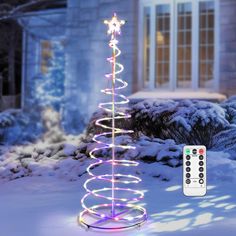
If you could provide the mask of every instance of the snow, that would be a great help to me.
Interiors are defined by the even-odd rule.
[[[133,172],[141,169],[140,176],[143,180],[138,186],[145,191],[145,197],[142,203],[147,209],[149,216],[148,220],[140,229],[136,229],[119,232],[113,232],[114,235],[131,236],[166,235],[177,236],[181,235],[196,236],[220,235],[234,236],[236,232],[236,191],[233,187],[236,182],[235,174],[236,168],[234,161],[230,160],[224,153],[209,152],[208,163],[208,191],[206,196],[202,197],[185,197],[182,192],[182,167],[174,168],[157,163],[148,164],[142,162],[139,167],[131,168]],[[0,221],[1,235],[14,236],[45,236],[104,235],[104,233],[91,230],[87,231],[77,223],[77,218],[78,214],[81,210],[80,199],[86,191],[82,188],[84,181],[88,178],[87,174],[83,174],[80,178],[75,181],[68,181],[63,178],[53,176],[27,177],[14,180],[9,182],[1,183],[0,194]],[[232,178],[221,178],[226,172],[231,172]],[[163,181],[164,176],[169,181]],[[88,166],[88,159],[84,165]],[[221,168],[223,168],[222,172],[218,173]],[[105,170],[101,168],[102,173]],[[70,167],[70,160],[68,163]]]
[[[222,94],[216,93],[211,93],[204,91],[200,91],[194,92],[196,91],[183,90],[172,92],[158,90],[154,91],[156,90],[151,91],[150,90],[146,91],[140,91],[129,96],[130,99],[196,99],[209,100],[224,101],[226,98],[226,96]]]
[[[10,109],[0,113],[0,144],[6,145],[10,145],[18,143],[27,143],[27,142],[35,140],[39,134],[42,130],[42,125],[34,119],[33,115],[31,113],[30,115],[25,113],[20,110],[14,109]]]
[[[116,144],[130,144],[136,146],[135,150],[116,149],[116,156],[131,160],[136,160],[140,162],[139,167],[121,168],[121,173],[132,174],[140,177],[144,180],[137,187],[145,192],[145,198],[142,204],[147,208],[149,215],[148,221],[141,229],[114,233],[116,235],[174,235],[220,235],[224,234],[228,236],[235,235],[236,227],[233,223],[236,219],[236,191],[234,187],[236,183],[236,164],[235,160],[236,146],[236,118],[235,97],[220,104],[215,104],[210,102],[185,100],[181,101],[151,99],[135,103],[129,108],[133,118],[124,123],[122,127],[135,129],[133,136],[123,135],[116,137]],[[86,231],[78,225],[76,219],[81,208],[80,200],[85,192],[83,185],[88,176],[85,170],[92,161],[89,157],[89,151],[97,145],[91,140],[92,134],[98,131],[94,126],[94,120],[104,114],[100,112],[96,112],[90,123],[86,133],[78,136],[65,135],[60,126],[60,114],[49,108],[41,112],[44,129],[41,139],[31,143],[27,143],[27,138],[31,138],[37,134],[30,124],[28,116],[14,111],[8,111],[0,116],[0,138],[18,145],[12,146],[0,146],[0,223],[1,235],[12,236],[27,236],[104,235],[93,231]],[[182,192],[182,149],[184,144],[205,144],[208,149],[207,157],[208,173],[208,194],[203,197],[185,197]],[[109,173],[111,166],[105,165],[94,168],[94,173]],[[111,154],[109,149],[97,152],[105,158],[109,158]],[[20,146],[18,142],[21,133],[23,142]],[[103,139],[109,141],[109,137]]]
[[[84,164],[85,160],[89,157],[89,153],[97,144],[90,140],[82,141],[84,136],[82,135],[73,140],[73,137],[67,138],[64,142],[56,143],[38,142],[34,144],[13,147],[9,150],[5,150],[4,154],[0,156],[0,177],[6,181],[21,177],[32,176],[56,176],[58,175],[67,179],[73,180],[78,179],[81,174],[85,172]],[[118,159],[121,155],[125,159],[138,160],[142,160],[150,163],[155,162],[159,162],[174,167],[182,165],[182,149],[183,145],[177,145],[174,140],[168,139],[164,140],[157,138],[152,138],[142,135],[137,139],[132,141],[131,137],[127,135],[116,136],[116,143],[125,145],[131,143],[137,148],[126,150],[116,148],[116,155]],[[109,158],[111,155],[111,150],[105,149],[107,150],[98,151],[96,156],[101,156]],[[108,138],[104,138],[105,139],[109,140]]]
[[[190,100],[183,100],[179,101],[155,99],[149,99],[132,104],[131,111],[133,123],[132,127],[136,133],[141,132],[149,137],[151,136],[163,139],[173,139],[178,145],[183,143],[188,144],[204,145],[208,148],[212,148],[214,136],[227,129],[231,126],[229,118],[229,115],[223,105],[206,101]]]

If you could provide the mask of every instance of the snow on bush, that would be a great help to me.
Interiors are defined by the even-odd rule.
[[[99,109],[98,110],[94,112],[88,124],[86,129],[87,135],[92,135],[96,133],[99,133],[104,132],[104,129],[99,126],[95,125],[96,120],[103,117],[111,117],[111,114],[104,111],[105,110]],[[133,120],[131,119],[117,119],[115,122],[115,126],[119,128],[126,129],[132,129],[133,124]],[[125,112],[130,114],[132,110],[131,109],[133,108],[124,107],[126,108],[119,108],[120,111]],[[108,125],[111,127],[112,125],[110,121],[105,121],[102,123]]]
[[[121,135],[116,137],[115,142],[118,145],[130,145],[135,147],[135,149],[128,149],[116,148],[116,158],[118,159],[141,160],[148,163],[157,162],[161,162],[172,167],[180,166],[182,163],[182,149],[183,145],[176,145],[175,141],[170,139],[164,140],[157,138],[152,138],[142,135],[138,139],[134,139],[128,135]],[[110,158],[112,154],[110,149],[103,149],[95,152],[96,157]],[[82,148],[84,148],[83,152],[88,156],[90,151],[96,146],[97,148],[98,144],[90,141]],[[110,138],[103,138],[103,141],[109,143],[111,142]]]
[[[157,137],[163,139],[173,139],[176,143],[195,144],[205,144],[208,148],[212,146],[212,139],[215,134],[224,129],[230,124],[226,118],[225,110],[217,104],[205,101],[185,100],[178,101],[164,100],[146,100],[137,103],[132,108],[132,116],[134,120],[134,127],[136,131],[141,131],[148,136]]]
[[[66,142],[51,144],[40,142],[36,144],[14,147],[0,157],[0,178],[7,179],[13,179],[26,176],[35,176],[54,175],[65,178],[69,180],[74,180],[86,172],[86,168],[89,163],[84,164],[84,161],[94,161],[89,159],[89,153],[97,144],[92,141],[84,140],[80,137],[77,137],[73,142],[70,140]],[[121,159],[141,160],[148,163],[158,162],[173,167],[179,167],[182,163],[182,145],[176,145],[173,140],[163,140],[156,138],[153,139],[146,136],[140,136],[140,138],[136,140],[132,140],[130,136],[125,135],[121,136],[116,136],[116,144],[130,144],[135,145],[136,149],[125,150],[120,148],[116,148],[116,158]],[[111,150],[106,149],[96,153],[97,156],[104,159],[111,157]]]
[[[227,100],[221,104],[220,104],[222,108],[224,108],[226,112],[226,117],[228,121],[232,124],[235,124],[236,126],[236,96],[233,96]]]
[[[42,129],[42,128],[41,124],[36,122],[32,122],[33,118],[29,115],[18,110],[11,109],[0,113],[0,144],[6,144],[10,145],[14,144],[27,142],[35,140]]]
[[[65,177],[66,179],[73,180],[77,178],[86,171],[86,166],[82,167],[84,165],[81,164],[86,157],[84,154],[80,153],[80,146],[77,144],[81,137],[77,137],[73,139],[75,140],[70,139],[68,143],[67,142],[61,143],[51,144],[40,142],[36,144],[25,145],[21,146],[17,146],[10,148],[7,152],[0,156],[0,178],[9,180],[21,177],[30,176],[48,176],[55,175],[61,177]],[[83,145],[81,145],[81,150],[83,150]]]
[[[227,128],[227,129],[222,131],[218,133],[213,137],[212,144],[212,150],[217,151],[223,151],[226,153],[230,153],[231,155],[230,159],[236,160],[236,127],[233,125],[232,125]]]
[[[165,165],[165,170],[174,169],[169,167],[179,167],[182,163],[182,149],[185,144],[202,144],[217,152],[221,151],[228,152],[231,159],[235,159],[236,149],[236,126],[235,122],[236,108],[236,99],[232,98],[220,104],[203,101],[181,100],[183,101],[161,100],[147,100],[132,104],[127,109],[133,117],[130,119],[116,121],[117,127],[135,130],[134,134],[116,136],[115,140],[116,144],[133,145],[136,149],[125,150],[121,148],[116,148],[116,158],[119,159],[139,160],[143,163],[156,163],[156,166]],[[94,125],[96,120],[107,115],[101,110],[95,112],[88,126],[86,135],[76,137],[65,135],[60,128],[59,114],[47,109],[42,114],[44,133],[41,137],[41,141],[21,146],[14,146],[7,151],[8,148],[0,149],[0,178],[7,179],[13,179],[26,176],[54,175],[71,180],[75,180],[85,173],[89,162],[94,160],[89,159],[89,153],[94,147],[98,147],[98,144],[92,141],[92,135],[105,131]],[[30,118],[22,113],[13,110],[1,113],[0,118],[1,142],[8,140],[11,143],[17,143],[19,138],[22,137],[20,141],[29,139],[37,133],[37,128],[33,128],[34,124]],[[106,159],[111,157],[111,150],[107,149],[103,149],[96,152],[97,157]],[[102,141],[111,142],[110,138],[104,136]],[[157,173],[156,176],[164,176],[163,173]]]

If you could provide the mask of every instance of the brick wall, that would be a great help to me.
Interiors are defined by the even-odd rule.
[[[221,0],[220,3],[220,60],[220,92],[227,94],[229,96],[236,94],[236,13],[236,0]]]
[[[135,88],[137,78],[136,73],[137,68],[136,64],[137,52],[137,24],[138,0],[68,0],[68,10],[67,21],[69,25],[67,33],[66,48],[67,58],[66,73],[64,118],[66,120],[64,128],[70,132],[81,130],[81,124],[86,124],[93,112],[97,109],[97,105],[99,101],[110,97],[100,93],[100,89],[106,87],[104,74],[110,71],[110,65],[105,59],[112,54],[108,47],[109,37],[106,33],[108,27],[102,23],[104,19],[110,19],[114,12],[121,18],[128,21],[122,29],[122,34],[119,39],[119,44],[122,54],[119,58],[120,62],[126,67],[121,77],[129,83],[129,87],[123,93],[130,94]],[[70,130],[72,126],[75,130]]]

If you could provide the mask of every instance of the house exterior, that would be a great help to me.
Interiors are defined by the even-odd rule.
[[[64,55],[65,60],[58,70],[63,75],[59,78],[63,81],[63,98],[60,102],[60,112],[62,112],[64,129],[70,132],[81,129],[81,125],[86,123],[98,104],[105,97],[98,91],[106,86],[104,76],[110,69],[106,59],[111,53],[108,46],[109,38],[106,33],[108,27],[103,24],[103,20],[111,17],[115,11],[119,17],[126,20],[126,24],[122,29],[122,34],[119,38],[119,43],[122,53],[118,60],[126,67],[121,77],[130,84],[124,93],[132,98],[138,98],[144,94],[159,97],[160,94],[178,95],[180,99],[188,95],[200,96],[204,93],[205,98],[209,98],[221,100],[236,93],[236,1],[232,0],[86,0],[68,0],[67,8],[58,10],[49,10],[33,14],[27,14],[20,20],[25,29],[24,34],[23,80],[22,89],[23,93],[22,100],[22,107],[27,110],[37,106],[35,83],[38,74],[45,74],[46,81],[49,66],[47,64],[50,57],[53,43],[58,42],[62,45],[58,50]]]

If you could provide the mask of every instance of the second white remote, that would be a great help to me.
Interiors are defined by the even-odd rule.
[[[206,173],[206,147],[204,146],[190,145],[192,146],[185,146],[183,150],[183,191],[184,195],[189,196],[204,196],[206,193],[207,187],[206,180],[207,182]]]

